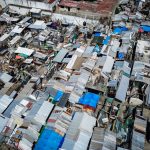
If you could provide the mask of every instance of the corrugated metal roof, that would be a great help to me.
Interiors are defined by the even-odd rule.
[[[56,62],[61,63],[68,52],[68,50],[63,48],[58,52],[58,53],[53,60],[53,62]]]
[[[4,112],[3,115],[7,117],[11,117],[11,113],[12,111],[15,107],[15,106],[19,104],[21,102],[18,100],[16,101],[15,99],[8,107]]]
[[[116,97],[115,98],[119,99],[117,100],[125,101],[126,96],[128,87],[129,85],[129,79],[130,81],[129,77],[128,77],[124,75],[123,75],[120,82],[118,89],[116,93]]]
[[[45,122],[48,116],[52,110],[54,106],[53,104],[47,101],[44,101],[42,105],[38,111],[35,115],[35,116],[33,120],[39,123],[44,125]]]
[[[65,149],[83,150],[86,150],[88,146],[89,141],[91,137],[93,130],[94,125],[95,127],[96,120],[95,118],[91,116],[86,113],[76,112],[74,117],[69,128],[65,137],[64,144],[63,142],[62,148]]]
[[[31,19],[31,17],[26,17],[22,19],[19,23],[20,24],[24,24],[25,23]]]
[[[24,54],[28,56],[30,56],[34,51],[34,50],[22,47],[18,47],[16,51],[15,52],[15,53]]]
[[[102,149],[103,144],[104,140],[105,129],[103,128],[101,128],[95,127],[94,130],[90,144],[89,150],[95,150]]]
[[[13,100],[13,99],[6,95],[3,95],[0,99],[0,113],[3,113],[4,111]]]
[[[12,76],[10,76],[10,75],[6,73],[2,73],[0,77],[0,81],[1,80],[5,83],[9,82],[12,78]]]
[[[106,73],[110,73],[111,71],[115,60],[111,57],[109,56],[107,56],[105,63],[103,67],[102,72]]]
[[[1,133],[8,121],[8,118],[1,115],[0,116],[0,133]]]
[[[13,45],[17,43],[21,38],[21,36],[16,36],[10,41],[10,45]]]
[[[0,37],[0,42],[4,41],[5,40],[9,37],[9,34],[6,34],[6,33]]]
[[[104,141],[103,148],[101,149],[105,149],[116,150],[116,133],[115,133],[111,131],[107,131],[105,132]]]
[[[20,34],[25,28],[24,26],[23,28],[17,25],[18,26],[14,26],[16,27],[10,32],[12,33],[16,33]]]

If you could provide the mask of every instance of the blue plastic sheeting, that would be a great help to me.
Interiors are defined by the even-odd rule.
[[[118,27],[114,29],[113,33],[116,34],[121,34],[123,30],[124,31],[128,31],[128,28],[124,27]]]
[[[79,100],[79,103],[85,105],[95,108],[97,107],[98,102],[100,98],[100,96],[96,94],[88,92],[89,93],[85,93]]]
[[[105,40],[103,42],[104,45],[107,45],[108,44],[110,40],[110,36],[107,36]]]
[[[113,32],[115,34],[121,34],[122,32],[121,28],[115,28]]]
[[[35,146],[34,150],[58,150],[61,146],[63,142],[63,137],[54,131],[50,129],[44,129],[44,130],[41,135],[36,145]]]
[[[150,32],[150,26],[142,26],[143,31],[148,32]]]
[[[56,102],[60,101],[60,100],[62,97],[64,93],[63,92],[58,90],[54,98],[54,99]]]
[[[123,59],[124,57],[124,53],[120,53],[122,52],[118,53],[118,57],[119,59]]]
[[[101,35],[101,33],[100,32],[96,32],[94,35],[95,37],[96,35],[96,37]]]
[[[96,45],[93,50],[93,52],[98,52],[96,53],[100,52],[100,47],[97,45]]]
[[[125,26],[120,28],[122,29],[120,30],[124,31],[128,31],[128,27],[127,29]]]

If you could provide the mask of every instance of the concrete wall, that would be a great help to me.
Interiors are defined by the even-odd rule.
[[[77,25],[81,25],[82,26],[84,21],[85,21],[89,24],[91,24],[96,25],[98,22],[98,20],[92,20],[79,17],[72,16],[66,15],[62,14],[64,15],[61,14],[53,13],[52,18],[52,20],[57,20],[58,19],[64,21],[62,22],[72,23]]]
[[[29,7],[40,8],[40,9],[52,11],[52,9],[56,4],[59,0],[54,1],[54,3],[50,4],[42,2],[39,2],[27,0],[0,0],[0,4],[2,7],[3,8],[7,6],[5,5],[11,5],[9,4],[16,5],[25,7]]]
[[[13,5],[9,5],[9,9],[10,9],[18,13],[19,14],[24,15],[29,14],[27,13],[31,10],[28,8],[15,6]]]

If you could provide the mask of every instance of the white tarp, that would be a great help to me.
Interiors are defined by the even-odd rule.
[[[15,52],[15,53],[24,54],[28,56],[32,55],[34,51],[34,50],[22,47],[18,47],[18,48]]]

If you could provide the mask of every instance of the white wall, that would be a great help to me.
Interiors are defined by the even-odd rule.
[[[27,13],[31,10],[28,8],[15,6],[13,5],[10,5],[9,8],[14,11],[22,15],[24,15],[29,14]]]
[[[53,13],[52,18],[52,20],[57,20],[58,19],[68,23],[72,23],[77,25],[81,25],[82,26],[84,21],[85,21],[89,24],[96,24],[99,22],[96,20],[84,19],[84,18],[72,16],[66,15],[62,14],[64,15],[61,14]]]
[[[54,1],[54,3],[50,4],[42,2],[39,2],[27,0],[0,0],[0,4],[2,7],[3,8],[7,6],[5,5],[14,4],[12,5],[17,5],[27,7],[33,7],[42,9],[47,10],[52,10],[53,6],[57,5],[56,4],[59,0]]]

